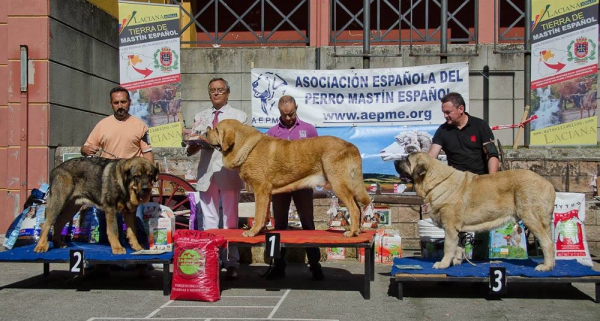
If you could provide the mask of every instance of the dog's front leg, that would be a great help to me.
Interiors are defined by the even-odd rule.
[[[125,254],[126,252],[125,247],[121,246],[118,235],[118,226],[116,216],[117,214],[115,210],[107,208],[105,212],[107,228],[107,234],[109,242],[111,246],[112,252],[114,254]]]
[[[68,209],[64,209],[56,220],[54,224],[54,228],[52,238],[54,248],[65,248],[66,246],[63,240],[62,230],[71,220],[74,215],[73,212],[68,211]]]
[[[259,234],[262,230],[266,228],[266,221],[268,213],[268,209],[270,202],[270,193],[267,193],[255,190],[255,209],[254,220],[252,228],[243,232],[242,236],[247,237],[251,237]]]
[[[130,245],[131,249],[132,249],[136,251],[143,250],[143,248],[139,243],[137,238],[135,226],[135,222],[136,218],[135,213],[127,212],[123,213],[126,225],[126,235]]]
[[[457,251],[458,243],[458,231],[453,228],[445,228],[444,251],[444,255],[441,261],[435,263],[433,266],[434,269],[443,269],[448,268],[455,257]]]

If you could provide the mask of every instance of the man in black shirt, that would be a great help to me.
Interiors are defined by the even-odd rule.
[[[488,124],[483,120],[470,115],[465,112],[465,102],[462,96],[458,93],[451,92],[441,99],[442,105],[442,109],[446,122],[439,127],[435,133],[433,139],[429,152],[430,157],[437,158],[441,150],[444,150],[449,165],[461,171],[468,171],[477,174],[484,174],[497,172],[499,165],[498,153],[494,143],[494,136]]]

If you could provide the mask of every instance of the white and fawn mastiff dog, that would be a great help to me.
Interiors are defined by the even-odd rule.
[[[358,148],[352,144],[336,137],[324,136],[291,141],[268,136],[255,129],[236,120],[227,119],[222,121],[213,129],[207,128],[206,136],[209,143],[219,149],[223,155],[223,165],[229,169],[238,169],[241,177],[253,190],[255,198],[255,214],[253,228],[243,232],[243,236],[252,237],[263,231],[266,226],[271,194],[283,193],[304,188],[323,186],[329,183],[336,196],[348,207],[351,218],[351,229],[343,234],[347,237],[357,236],[359,232],[360,216],[361,211],[357,203],[367,206],[371,201],[363,183],[362,162]]]
[[[413,153],[404,160],[395,163],[397,172],[403,176],[411,177],[415,185],[416,193],[429,205],[431,219],[445,231],[444,254],[442,260],[434,264],[433,268],[444,269],[452,265],[458,265],[462,263],[464,247],[459,246],[458,234],[463,231],[478,232],[487,231],[501,226],[509,222],[521,219],[539,241],[544,255],[544,262],[536,267],[537,271],[551,271],[555,264],[553,242],[551,236],[551,221],[554,209],[555,191],[552,184],[534,172],[522,169],[508,170],[486,175],[478,175],[468,172],[459,171],[432,158],[426,153]]]

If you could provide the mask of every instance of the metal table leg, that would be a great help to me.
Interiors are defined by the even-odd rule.
[[[370,263],[371,267],[370,280],[373,281],[375,280],[375,245],[373,244],[369,249],[369,250],[371,253],[371,258]]]
[[[370,298],[370,285],[372,272],[372,268],[374,265],[374,259],[373,254],[372,247],[370,248],[365,248],[365,260],[364,265],[365,263],[364,280],[364,299],[369,300]]]
[[[171,291],[171,281],[170,264],[168,263],[163,263],[163,295],[170,295]]]
[[[397,289],[398,293],[397,297],[399,300],[403,300],[403,283],[398,281],[395,281],[397,285]]]

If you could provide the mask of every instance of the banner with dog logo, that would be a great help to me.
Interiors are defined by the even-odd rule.
[[[363,175],[367,186],[378,184],[382,193],[394,193],[394,184],[398,183],[398,175],[392,162],[417,151],[427,152],[431,146],[434,133],[445,120],[441,111],[440,99],[449,92],[460,92],[468,103],[469,96],[469,70],[467,62],[404,68],[326,70],[251,69],[252,89],[252,125],[264,132],[279,122],[278,100],[284,95],[291,95],[296,101],[298,118],[315,126],[320,136],[329,135],[341,138],[359,147],[363,162]]]
[[[441,109],[440,99],[449,92],[460,92],[468,103],[469,97],[469,68],[467,63],[451,63],[446,64],[401,68],[331,70],[251,69],[252,93],[252,116],[251,125],[258,127],[270,127],[278,123],[279,113],[277,104],[280,97],[287,95],[294,97],[298,106],[298,114],[299,118],[317,127],[372,126],[394,126],[439,125],[445,122]]]
[[[121,85],[129,90],[131,100],[130,113],[146,122],[150,129],[149,136],[151,145],[155,147],[180,147],[183,127],[180,112],[180,46],[179,29],[180,9],[179,5],[172,5],[119,1],[119,37],[120,81]]]
[[[531,122],[530,143],[535,146],[596,145],[597,141],[597,77],[598,1],[562,0],[533,0],[532,5],[531,92],[531,111],[538,117]]]

